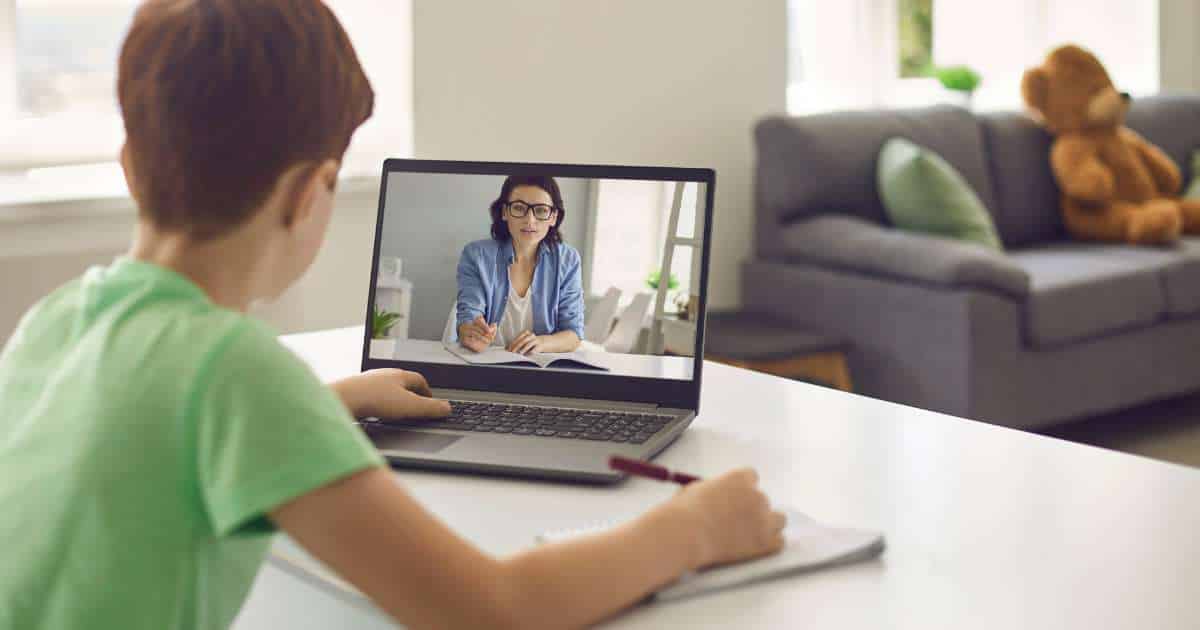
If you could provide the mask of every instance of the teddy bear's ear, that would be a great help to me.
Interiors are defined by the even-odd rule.
[[[1024,101],[1030,107],[1040,112],[1043,110],[1047,94],[1049,79],[1044,69],[1036,66],[1025,71],[1021,83],[1021,89]]]

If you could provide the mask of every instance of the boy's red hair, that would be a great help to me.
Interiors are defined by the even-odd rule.
[[[162,230],[181,232],[200,240],[219,236],[243,223],[268,196],[278,177],[290,166],[307,161],[340,160],[355,129],[371,115],[374,97],[348,37],[331,11],[320,0],[148,0],[138,9],[120,54],[117,90],[125,126],[127,159],[132,169],[132,191],[141,215]]]

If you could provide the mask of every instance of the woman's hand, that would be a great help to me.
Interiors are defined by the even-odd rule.
[[[385,368],[366,371],[329,384],[355,417],[378,417],[383,419],[432,418],[446,417],[450,412],[450,404],[446,401],[432,398],[432,393],[425,378],[418,373],[392,368]]]
[[[495,339],[497,324],[488,324],[481,315],[476,317],[473,321],[462,324],[459,328],[459,338],[462,345],[475,352],[481,352],[491,345]]]
[[[717,477],[687,485],[664,507],[678,507],[691,516],[691,524],[699,538],[695,569],[744,560],[777,552],[784,546],[783,530],[786,524],[786,515],[772,509],[767,498],[758,487],[758,475],[753,469],[739,469]]]
[[[528,330],[519,334],[513,341],[509,343],[506,349],[512,352],[525,355],[536,352],[545,351],[545,338],[534,334]]]

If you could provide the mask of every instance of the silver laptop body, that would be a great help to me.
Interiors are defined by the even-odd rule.
[[[387,160],[383,168],[361,368],[398,367],[424,374],[437,397],[451,401],[453,412],[448,419],[403,421],[369,418],[359,420],[364,430],[393,466],[399,467],[611,484],[625,476],[608,468],[609,456],[651,459],[678,438],[698,414],[714,176],[711,169],[411,160]],[[674,355],[657,327],[658,309],[651,315],[648,335],[665,352],[610,358],[670,367],[661,371],[673,378],[658,378],[616,367],[603,371],[581,366],[554,368],[465,364],[448,352],[445,361],[428,353],[438,353],[432,339],[397,339],[393,356],[372,356],[372,316],[387,301],[389,283],[380,280],[380,266],[388,251],[401,251],[405,267],[419,277],[411,291],[411,304],[430,299],[435,305],[422,304],[426,311],[443,309],[446,298],[433,299],[433,293],[455,290],[446,286],[450,253],[441,252],[438,264],[420,265],[422,242],[394,226],[406,224],[402,217],[422,213],[451,214],[470,201],[446,200],[511,177],[548,176],[575,192],[571,219],[598,222],[587,214],[623,212],[621,204],[604,205],[604,199],[659,186],[666,192],[662,213],[670,212],[670,227],[677,225],[682,207],[693,203],[692,236],[668,239],[663,249],[690,246],[692,253],[691,294],[697,303],[690,320],[695,329],[694,344]],[[584,252],[584,264],[606,264],[601,258],[620,256],[620,252]],[[419,328],[419,317],[432,318],[412,308],[413,331]],[[452,206],[443,213],[432,207],[442,203]],[[424,337],[431,337],[432,326],[426,323]],[[464,209],[467,224],[475,213]],[[421,353],[406,352],[420,343]],[[420,210],[403,204],[425,204]],[[411,201],[424,196],[433,200]]]

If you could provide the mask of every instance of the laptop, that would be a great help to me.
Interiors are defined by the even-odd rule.
[[[361,369],[396,367],[424,374],[436,397],[451,401],[452,413],[448,418],[421,420],[358,419],[367,435],[394,467],[612,484],[625,476],[606,466],[611,454],[649,460],[679,437],[699,411],[714,177],[712,169],[388,159],[383,165]],[[535,351],[520,346],[523,332],[540,338]],[[462,327],[478,318],[489,327]]]

